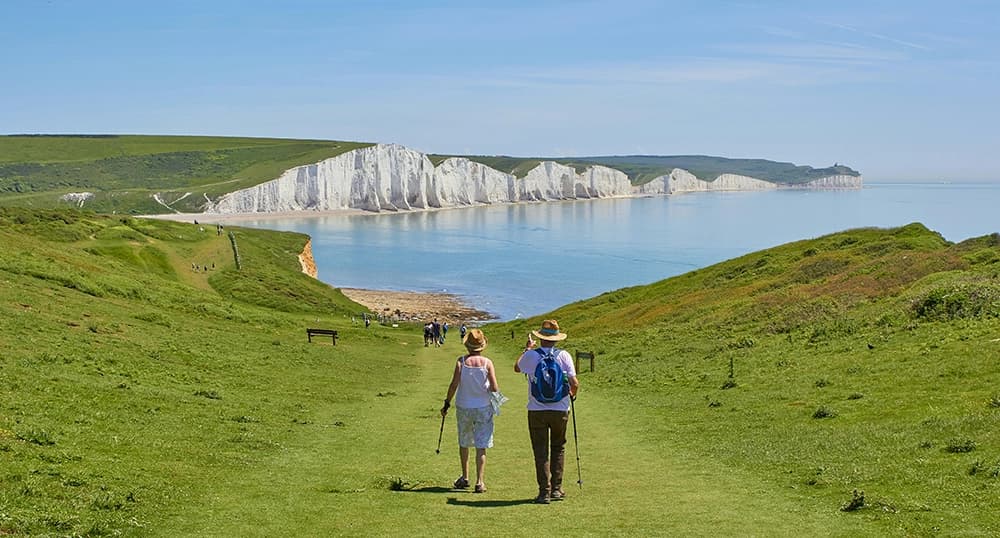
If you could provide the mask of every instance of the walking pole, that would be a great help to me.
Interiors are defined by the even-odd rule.
[[[574,442],[576,454],[576,458],[578,470],[578,479],[577,484],[582,488],[583,483],[580,462],[579,450],[577,434],[577,428],[575,414],[575,398],[571,396],[571,412],[573,419],[573,428]]]
[[[440,449],[443,432],[444,425],[445,421],[445,415],[442,415],[440,431],[439,432],[439,437],[436,451],[436,455],[440,453]]]

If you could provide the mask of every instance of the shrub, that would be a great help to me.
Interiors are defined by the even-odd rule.
[[[967,439],[954,439],[949,441],[945,448],[945,451],[951,453],[968,453],[974,451],[976,448],[976,444],[973,440]]]
[[[825,406],[821,406],[813,413],[812,417],[816,419],[833,418],[837,416],[837,413],[833,410]]]
[[[56,443],[55,439],[46,430],[37,430],[33,429],[25,433],[20,433],[17,435],[18,439],[41,446],[50,446]]]
[[[995,317],[1000,316],[1000,286],[981,283],[969,283],[934,289],[916,302],[913,309],[916,317],[920,319],[935,321],[944,321],[956,319]]]
[[[846,503],[841,507],[841,511],[850,512],[858,510],[865,506],[865,499],[864,492],[854,489],[852,495],[852,499]]]

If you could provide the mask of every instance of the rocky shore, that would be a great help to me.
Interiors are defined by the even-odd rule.
[[[473,308],[463,303],[460,298],[452,294],[346,288],[340,288],[346,297],[368,308],[373,312],[382,314],[394,320],[424,323],[436,319],[442,323],[446,322],[456,327],[463,323],[472,326],[496,318],[490,313]]]

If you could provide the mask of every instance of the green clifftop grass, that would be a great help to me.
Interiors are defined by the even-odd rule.
[[[482,496],[449,491],[457,471],[453,416],[447,420],[441,456],[433,454],[441,421],[437,411],[461,346],[451,338],[444,348],[422,347],[420,327],[351,323],[360,308],[337,291],[301,274],[296,257],[308,238],[298,234],[229,228],[220,236],[213,227],[76,212],[0,208],[0,534],[104,536],[451,535],[482,521],[485,506],[493,523],[516,535],[534,531],[537,509],[556,510],[566,521],[553,535],[990,536],[1000,532],[1000,372],[1000,237],[992,235],[953,244],[918,224],[890,230],[852,230],[761,251],[657,283],[610,292],[536,318],[484,326],[503,390],[513,400],[500,416],[488,466],[489,493]],[[533,473],[523,415],[524,381],[510,369],[526,333],[544,317],[556,317],[569,336],[565,348],[596,351],[596,372],[583,371],[577,408],[583,485],[560,505],[533,507]],[[339,344],[306,343],[305,327],[338,329]],[[228,232],[236,236],[244,266],[236,270]],[[569,447],[566,482],[576,482],[573,446]]]
[[[372,145],[368,143],[335,141],[221,137],[112,135],[23,135],[19,136],[0,136],[0,205],[51,208],[67,205],[58,201],[60,195],[71,192],[92,192],[96,197],[86,203],[90,210],[131,214],[153,214],[170,212],[151,197],[157,193],[177,211],[198,213],[207,196],[211,198],[277,178],[282,172],[296,166],[314,163],[355,149]]]

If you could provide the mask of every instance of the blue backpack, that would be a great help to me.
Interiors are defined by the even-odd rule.
[[[546,353],[545,348],[536,349],[541,358],[535,369],[533,382],[530,387],[531,395],[540,403],[552,403],[560,401],[569,395],[569,385],[560,366],[555,359],[560,350],[553,347]]]

